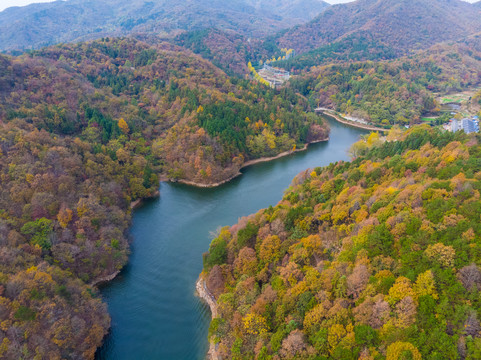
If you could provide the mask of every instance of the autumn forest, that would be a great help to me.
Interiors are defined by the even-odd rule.
[[[201,345],[209,348],[208,359],[303,360],[481,359],[481,139],[479,132],[447,131],[450,119],[481,116],[481,6],[457,0],[359,0],[334,6],[320,0],[270,1],[237,0],[230,2],[199,0],[188,2],[102,0],[89,8],[79,0],[6,8],[0,16],[0,145],[0,359],[100,359],[98,351],[115,324],[100,287],[118,277],[129,263],[133,238],[130,231],[136,208],[146,200],[162,202],[162,185],[167,183],[207,192],[240,176],[252,164],[288,156],[330,142],[332,119],[318,114],[321,109],[386,132],[359,135],[339,152],[351,161],[332,160],[329,166],[306,169],[294,178],[282,198],[253,214],[215,230],[199,259],[197,290],[213,314],[208,333],[202,334]],[[275,84],[260,73],[266,63],[286,80]],[[447,109],[440,99],[462,97],[463,101],[450,100]],[[195,236],[204,236],[201,230],[193,228]]]

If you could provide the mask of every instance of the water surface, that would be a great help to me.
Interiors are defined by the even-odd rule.
[[[208,348],[207,337],[210,315],[208,307],[198,298],[194,296],[196,280],[202,269],[202,253],[208,250],[211,239],[210,233],[219,227],[236,223],[239,217],[246,216],[280,201],[284,191],[298,173],[308,168],[327,165],[338,160],[348,160],[347,149],[366,131],[345,126],[336,122],[331,122],[330,141],[311,145],[307,151],[297,153],[271,162],[254,165],[244,170],[244,174],[229,183],[215,189],[200,189],[180,184],[162,183],[160,187],[161,198],[148,202],[135,212],[130,232],[133,239],[129,263],[117,278],[101,290],[103,297],[107,303],[112,319],[111,333],[107,336],[103,347],[97,352],[97,358],[121,360],[161,359],[170,360],[203,359]]]

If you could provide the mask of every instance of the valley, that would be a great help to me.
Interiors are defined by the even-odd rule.
[[[332,5],[320,0],[282,0],[94,1],[66,0],[8,8],[0,13],[0,344],[0,359],[128,359],[133,358],[202,359],[210,346],[218,359],[317,360],[481,359],[481,305],[480,208],[481,6],[459,0],[361,0]],[[205,303],[195,296],[195,283],[201,278],[201,290],[215,308],[213,320]]]
[[[202,253],[208,249],[213,233],[226,224],[231,224],[259,209],[274,205],[281,199],[284,191],[298,173],[310,168],[339,160],[348,160],[347,148],[367,132],[344,126],[335,122],[330,122],[331,140],[309,146],[308,150],[290,155],[273,161],[256,164],[242,170],[243,175],[217,188],[198,188],[176,183],[160,183],[160,198],[147,202],[134,212],[130,233],[133,239],[129,263],[116,279],[101,289],[102,294],[109,307],[112,318],[112,329],[103,346],[97,353],[97,359],[130,359],[130,354],[134,353],[141,358],[147,357],[185,359],[204,358],[208,345],[207,335],[210,321],[210,310],[195,294],[195,283],[202,268]]]

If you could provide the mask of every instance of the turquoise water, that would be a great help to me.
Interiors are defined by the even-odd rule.
[[[347,150],[364,131],[332,122],[330,141],[311,145],[307,151],[294,154],[271,162],[254,165],[244,170],[244,174],[231,182],[215,189],[200,189],[180,184],[162,183],[160,187],[161,198],[148,202],[135,212],[131,229],[132,242],[129,263],[117,278],[102,289],[103,298],[107,303],[112,319],[111,333],[106,337],[104,345],[97,353],[97,359],[170,359],[174,360],[193,359],[204,359],[208,347],[207,334],[210,318],[209,308],[195,296],[195,282],[202,269],[202,254],[208,249],[211,239],[210,233],[219,227],[236,223],[239,217],[248,215],[280,201],[284,191],[298,173],[308,168],[327,165],[338,160],[348,160]]]

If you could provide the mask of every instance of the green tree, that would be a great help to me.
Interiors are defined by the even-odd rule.
[[[52,244],[51,243],[50,236],[53,231],[53,225],[51,220],[45,218],[41,218],[34,221],[28,222],[21,228],[21,232],[25,235],[30,236],[30,242],[35,245],[39,245],[42,249],[49,250]]]

